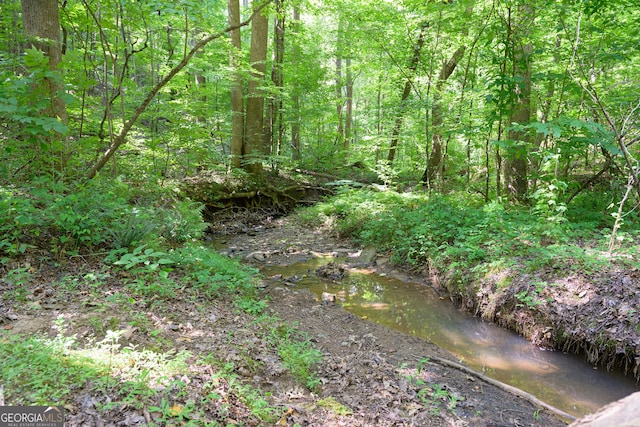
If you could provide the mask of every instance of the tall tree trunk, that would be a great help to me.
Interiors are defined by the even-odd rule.
[[[254,174],[259,174],[263,171],[261,158],[265,153],[265,148],[263,143],[264,133],[264,92],[261,88],[265,80],[268,28],[268,20],[264,13],[259,13],[253,19],[251,29],[250,63],[253,70],[251,79],[248,84],[247,97],[246,124],[246,139],[243,159],[245,163],[245,169]]]
[[[513,76],[516,82],[514,86],[513,103],[509,122],[524,125],[530,123],[531,113],[531,56],[533,52],[533,46],[529,43],[525,43],[534,14],[533,9],[530,5],[519,6],[519,21],[514,29],[512,62],[513,66]],[[510,197],[522,201],[526,196],[528,188],[527,174],[528,168],[528,148],[532,141],[529,133],[511,129],[508,133],[508,139],[513,142],[513,146],[509,151],[504,164],[504,170],[505,184]]]
[[[346,58],[346,98],[345,115],[344,138],[343,146],[345,153],[345,157],[348,157],[352,136],[353,114],[353,98],[354,80],[351,62],[351,58]]]
[[[336,71],[335,80],[336,104],[337,115],[336,144],[338,146],[343,144],[344,138],[344,121],[343,112],[344,106],[343,91],[344,81],[343,83],[342,67],[344,44],[344,19],[343,14],[339,11],[337,36],[335,62]]]
[[[230,26],[223,30],[205,37],[198,42],[187,54],[180,63],[171,69],[165,77],[164,77],[151,88],[140,105],[135,110],[130,117],[124,124],[118,135],[115,137],[108,148],[88,171],[86,177],[88,179],[92,179],[105,165],[124,142],[129,132],[140,116],[147,108],[157,93],[167,84],[189,63],[193,56],[205,47],[208,43],[225,35],[232,30],[248,25],[254,18],[259,15],[267,3],[263,3],[256,8],[248,19],[235,26]]]
[[[413,50],[413,55],[404,87],[393,130],[392,131],[391,141],[387,159],[390,164],[394,162],[399,135],[402,125],[406,108],[407,100],[411,92],[412,80],[418,65],[426,31],[428,27],[428,23],[423,23],[421,26],[417,41]]]
[[[293,117],[291,125],[291,148],[292,152],[291,157],[294,161],[300,159],[300,134],[301,118],[300,87],[298,80],[296,78],[293,83],[292,94],[292,99]],[[295,33],[292,49],[292,56],[293,66],[297,67],[298,61],[297,61],[301,54],[300,43],[298,38],[301,25],[300,14],[300,7],[298,2],[294,2],[293,9],[293,30]]]
[[[432,111],[432,146],[423,180],[428,184],[429,188],[433,187],[437,177],[441,174],[442,170],[443,150],[443,136],[441,127],[443,123],[443,111],[441,99],[441,92],[444,85],[447,80],[453,72],[466,50],[466,46],[460,46],[454,53],[448,62],[444,63],[440,72],[436,85]]]
[[[62,56],[61,45],[61,34],[59,22],[58,0],[21,0],[21,6],[24,31],[31,45],[45,54],[49,59],[48,68],[54,73],[54,77],[44,77],[41,83],[34,90],[45,99],[49,100],[48,106],[41,112],[46,116],[57,119],[66,124],[67,120],[67,115],[65,102],[61,96],[64,89],[63,79],[57,68]],[[64,138],[50,141],[52,145],[52,155],[55,159],[54,166],[60,173],[65,169],[69,155],[69,151]]]
[[[230,58],[230,65],[234,73],[230,91],[232,119],[232,128],[230,152],[230,163],[232,168],[240,168],[243,154],[244,136],[244,123],[243,80],[240,71],[241,37],[239,25],[240,21],[240,15],[239,0],[228,0],[228,21],[230,27],[235,28],[229,32],[229,35],[233,49]]]
[[[284,132],[282,91],[284,84],[283,69],[285,42],[285,9],[283,0],[274,0],[275,9],[274,26],[274,43],[272,63],[271,77],[275,90],[269,100],[269,115],[270,121],[269,125],[270,129],[268,143],[274,147],[276,154],[280,155],[282,146]]]

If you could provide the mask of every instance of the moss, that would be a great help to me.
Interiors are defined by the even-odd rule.
[[[353,411],[348,407],[338,402],[334,397],[330,396],[317,401],[316,404],[317,406],[325,408],[337,415],[345,416],[353,414]]]

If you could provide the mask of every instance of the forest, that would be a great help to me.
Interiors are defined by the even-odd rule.
[[[590,363],[640,379],[640,223],[637,210],[640,197],[640,11],[635,0],[407,0],[401,1],[345,0],[0,0],[0,360],[0,404],[64,405],[72,426],[127,419],[121,425],[293,425],[331,417],[344,425],[386,425],[372,413],[322,392],[329,380],[320,375],[327,362],[302,325],[287,324],[274,295],[267,295],[256,262],[300,250],[315,251],[294,234],[312,231],[375,251],[378,259],[428,281],[447,300],[481,318],[518,332],[537,346],[579,354]],[[421,363],[410,381],[416,405],[425,408],[424,419],[402,406],[403,422],[445,425],[454,418],[493,419],[442,403],[460,398],[420,379]],[[249,260],[222,254],[215,245],[230,243],[236,235],[261,233],[283,217],[300,227],[279,241],[256,242]],[[286,405],[243,377],[268,377],[273,370],[316,399],[312,409]],[[225,354],[198,349],[182,326],[197,312],[218,320],[210,344]],[[539,426],[551,422],[526,409]],[[246,349],[247,342],[259,343],[258,356]],[[57,387],[46,380],[59,375]]]

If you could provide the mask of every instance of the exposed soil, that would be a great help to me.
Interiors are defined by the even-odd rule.
[[[448,277],[439,266],[430,265],[411,271],[413,281],[426,281],[459,306],[484,319],[518,332],[537,346],[558,349],[565,352],[585,354],[588,361],[594,365],[623,370],[640,381],[640,270],[616,267],[599,268],[595,265],[576,265],[561,261],[555,262],[528,273],[516,265],[510,270],[502,270],[496,274],[489,273],[481,283],[470,284],[460,287],[456,278]],[[261,190],[246,191],[245,181],[235,184],[217,176],[202,176],[184,186],[190,196],[207,204],[208,219],[214,225],[215,231],[248,233],[247,239],[239,241],[230,252],[255,253],[247,258],[251,261],[265,262],[267,257],[272,262],[286,263],[295,258],[296,246],[291,244],[291,235],[302,234],[295,245],[308,251],[332,250],[332,243],[328,238],[329,230],[318,233],[307,242],[309,231],[289,224],[263,242],[249,237],[264,228],[273,228],[269,222],[262,219],[269,216],[256,206],[270,206],[281,213],[289,206],[314,200],[328,187],[319,184],[328,180],[329,176],[314,176],[306,172],[289,175],[278,173],[268,175],[269,182],[277,182],[279,188],[286,188],[275,192],[272,184],[255,183]],[[245,220],[226,220],[237,216],[229,216],[231,208],[236,215],[240,208]],[[371,257],[375,261],[375,248],[366,248],[372,250]],[[592,249],[586,246],[580,250],[588,253]],[[237,206],[253,206],[248,210]],[[382,258],[389,259],[388,254],[381,254]],[[261,203],[265,196],[269,203]],[[213,193],[216,204],[210,200]]]
[[[62,265],[34,264],[27,267],[33,275],[20,298],[16,298],[17,282],[3,274],[0,283],[0,325],[6,334],[57,334],[51,327],[59,315],[65,318],[69,335],[76,334],[79,343],[104,336],[107,329],[125,330],[120,345],[176,352],[184,350],[191,352],[189,371],[172,380],[182,383],[182,388],[166,387],[156,397],[156,407],[166,401],[180,410],[195,402],[202,402],[198,418],[203,422],[219,422],[229,425],[263,425],[262,421],[252,416],[236,385],[231,384],[210,365],[194,362],[198,357],[208,355],[223,363],[231,363],[239,381],[260,389],[272,405],[280,407],[282,415],[276,425],[332,426],[563,426],[567,421],[523,398],[443,361],[456,359],[441,349],[422,340],[361,319],[333,304],[318,302],[309,292],[295,289],[276,279],[264,282],[259,286],[270,301],[267,310],[284,321],[294,323],[324,354],[316,372],[321,383],[313,392],[301,386],[287,373],[272,346],[264,340],[264,325],[241,313],[224,300],[211,300],[178,294],[168,302],[151,299],[129,299],[128,310],[115,296],[126,293],[118,279],[104,274],[104,283],[98,288],[83,283],[60,285],[60,278],[71,273],[76,277],[97,270],[100,261],[79,257],[66,260]],[[348,245],[333,238],[326,231],[305,229],[288,220],[273,220],[245,226],[245,232],[228,238],[226,251],[254,262],[294,263],[320,254],[339,253]],[[155,408],[122,403],[124,396],[79,384],[72,402],[66,405],[68,426],[114,426],[181,425],[178,421],[166,424]],[[219,397],[202,403],[203,396],[213,392]]]
[[[308,291],[289,286],[277,279],[265,282],[263,291],[270,299],[269,310],[308,333],[325,354],[320,370],[323,386],[320,396],[331,396],[353,410],[353,415],[319,420],[314,412],[300,411],[299,422],[317,425],[447,425],[493,426],[539,425],[544,426],[565,425],[558,417],[538,408],[529,401],[511,394],[461,370],[437,362],[441,359],[455,361],[454,357],[440,348],[425,341],[360,318],[327,301],[320,302]],[[243,257],[246,261],[259,266],[266,263],[284,265],[300,262],[316,256],[343,256],[354,244],[333,238],[327,230],[309,230],[288,219],[283,219],[267,225],[259,225],[248,232],[237,235],[225,242],[228,254]],[[452,411],[447,410],[445,401],[437,402],[440,409],[434,411],[430,404],[418,396],[419,388],[408,379],[413,375],[422,378],[425,383],[442,385],[457,401]],[[331,277],[345,273],[332,266],[317,273]],[[418,374],[418,363],[425,360],[430,360]]]
[[[560,349],[565,352],[586,354],[589,362],[607,369],[618,368],[640,380],[640,312],[640,270],[601,270],[594,274],[571,273],[567,275],[557,271],[539,271],[534,274],[518,275],[508,287],[497,289],[495,281],[486,281],[475,295],[474,301],[469,303],[479,315],[486,319],[516,331],[539,346]],[[551,284],[537,291],[535,284],[542,281]],[[531,299],[523,303],[521,295],[532,295]]]

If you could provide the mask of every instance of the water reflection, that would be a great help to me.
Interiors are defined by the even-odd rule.
[[[294,275],[303,278],[297,285],[309,288],[319,299],[323,292],[335,294],[338,300],[349,311],[392,328],[426,339],[456,355],[463,362],[472,368],[496,379],[521,389],[566,412],[578,416],[593,412],[601,406],[630,394],[640,389],[635,381],[618,374],[594,369],[580,358],[558,352],[540,350],[516,334],[478,319],[458,310],[447,301],[441,301],[432,289],[422,285],[403,282],[374,274],[354,273],[340,283],[331,283],[318,278],[312,273],[319,261],[314,261],[287,267],[267,267],[263,270],[266,275],[282,274],[286,277]]]

